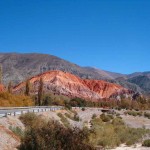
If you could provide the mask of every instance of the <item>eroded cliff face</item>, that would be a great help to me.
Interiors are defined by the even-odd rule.
[[[43,79],[44,87],[44,91],[45,93],[52,92],[59,94],[65,95],[71,97],[76,97],[93,100],[98,100],[102,98],[108,98],[114,95],[122,93],[129,93],[129,90],[126,89],[119,85],[111,83],[101,80],[94,80],[82,79],[77,76],[74,75],[66,72],[58,71],[50,71],[39,75],[35,76],[30,79],[31,87],[31,93],[33,94],[37,94],[39,83],[39,82],[41,78]],[[14,87],[13,91],[16,93],[24,92],[25,88],[25,82],[24,82],[22,83],[21,83],[15,87]]]
[[[90,89],[91,90],[99,94],[99,96],[100,94],[102,98],[110,98],[110,97],[119,95],[124,94],[129,95],[133,94],[133,91],[127,89],[117,84],[111,83],[101,80],[83,80],[84,84],[86,84]]]

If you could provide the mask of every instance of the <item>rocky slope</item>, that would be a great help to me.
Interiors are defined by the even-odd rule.
[[[28,78],[46,71],[53,70],[60,70],[72,73],[73,74],[77,75],[83,78],[102,79],[110,79],[114,78],[108,75],[110,74],[105,73],[105,71],[104,71],[89,67],[81,67],[75,64],[69,62],[57,57],[51,55],[43,54],[38,54],[34,53],[30,54],[7,53],[0,53],[0,64],[2,65],[3,71],[3,82],[7,85],[9,81],[13,81],[14,84],[19,83]]]
[[[125,87],[126,88],[139,92],[149,91],[149,88],[145,90],[145,86],[141,86],[141,84],[146,84],[142,82],[144,81],[139,79],[140,85],[137,82],[131,82],[134,80],[127,80],[130,79],[135,78],[140,76],[141,75],[147,76],[149,79],[150,75],[150,72],[140,72],[127,75],[111,72],[90,67],[82,67],[54,56],[45,54],[41,54],[33,53],[29,54],[9,53],[0,53],[0,64],[2,65],[3,71],[3,82],[6,86],[11,80],[14,84],[17,84],[21,82],[26,79],[46,71],[55,70],[60,70],[72,73],[73,74],[85,79],[95,79],[108,81],[114,83],[120,84],[120,85]],[[125,79],[120,81],[120,77]]]
[[[49,71],[33,77],[30,80],[31,85],[32,87],[32,91],[30,91],[34,94],[37,94],[39,83],[39,82],[42,77],[44,85],[44,89],[45,93],[51,92],[71,97],[76,97],[93,100],[98,100],[102,98],[109,98],[114,95],[125,94],[130,94],[130,90],[128,90],[119,85],[115,84],[100,80],[96,80],[82,79],[79,77],[69,73],[61,71]],[[25,88],[25,82],[22,83],[14,87],[13,91],[16,93],[20,92],[24,92]]]

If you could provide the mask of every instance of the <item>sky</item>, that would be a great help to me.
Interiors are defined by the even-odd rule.
[[[0,52],[8,52],[31,53],[43,53],[57,56],[81,66],[90,66],[105,70],[127,74],[129,73],[143,71],[150,71],[150,0],[0,0]]]

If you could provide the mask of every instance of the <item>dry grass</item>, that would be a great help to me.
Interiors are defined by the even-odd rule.
[[[33,101],[29,96],[21,95],[14,95],[7,92],[1,92],[0,95],[0,106],[3,107],[12,107],[27,106],[32,106],[34,105]]]

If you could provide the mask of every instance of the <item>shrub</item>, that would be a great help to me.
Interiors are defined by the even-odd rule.
[[[119,117],[121,115],[118,113],[116,113],[116,116]]]
[[[96,114],[93,114],[92,117],[92,119],[95,119],[97,117]]]
[[[103,122],[101,118],[96,118],[91,121],[92,127],[92,129],[90,135],[90,141],[93,145],[97,146],[101,146],[109,149],[109,148],[113,148],[120,145],[122,143],[123,145],[123,143],[127,145],[132,145],[142,140],[142,137],[148,133],[150,133],[150,131],[145,129],[139,128],[139,129],[127,127],[123,121],[123,120],[117,117],[113,119],[111,120],[113,121]]]
[[[117,117],[118,118],[114,118],[112,121],[112,123],[115,127],[116,126],[124,125],[124,123],[122,119]]]
[[[150,113],[146,112],[145,111],[144,116],[147,117],[149,120],[150,118]]]
[[[25,126],[29,127],[29,126],[33,124],[33,122],[36,122],[34,121],[38,119],[37,115],[36,115],[33,113],[24,113],[26,114],[22,114],[19,118]]]
[[[107,115],[105,115],[104,113],[100,115],[100,119],[101,118],[103,122],[108,122],[112,119]]]
[[[74,120],[76,121],[80,121],[81,120],[77,114],[74,115]]]
[[[148,139],[144,141],[142,145],[142,146],[149,147],[150,147],[150,139]]]
[[[82,111],[85,111],[85,108],[83,106]]]
[[[70,119],[74,121],[80,121],[80,119],[78,115],[75,113],[72,117],[70,114],[66,113],[65,112],[65,116]]]
[[[10,126],[9,128],[12,132],[21,137],[23,137],[24,133],[21,128],[17,127],[14,127]]]
[[[82,149],[89,150],[94,150],[94,148],[89,144],[88,143],[88,132],[87,130],[83,130],[76,128],[70,129],[72,128],[65,128],[60,124],[57,122],[53,121],[45,122],[45,121],[41,119],[38,125],[32,122],[31,127],[26,129],[25,131],[25,135],[21,140],[21,145],[19,146],[19,150],[84,150]]]
[[[70,124],[66,117],[64,117],[64,115],[60,113],[56,114],[60,117],[61,121],[64,125],[65,127],[70,128]]]
[[[127,111],[123,113],[126,114],[134,116],[142,116],[143,113],[138,111]]]

